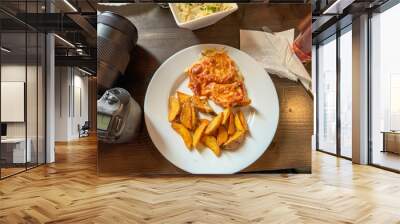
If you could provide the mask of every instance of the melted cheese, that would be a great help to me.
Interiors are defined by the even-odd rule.
[[[190,81],[189,86],[196,96],[205,96],[224,108],[228,107],[244,105],[250,104],[250,99],[248,99],[242,76],[240,74],[233,60],[222,50],[209,49],[203,52],[203,56],[200,60],[187,69]]]

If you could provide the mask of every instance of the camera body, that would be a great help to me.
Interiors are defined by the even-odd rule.
[[[142,113],[139,105],[124,88],[114,88],[113,89],[107,90],[97,102],[97,134],[99,141],[107,143],[125,143],[132,139],[138,131],[140,125],[141,115]]]

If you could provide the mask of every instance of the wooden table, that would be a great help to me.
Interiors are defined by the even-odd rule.
[[[262,26],[267,26],[273,31],[277,32],[296,27],[299,23],[311,10],[310,5],[286,4],[273,5],[263,4],[247,4],[239,5],[239,10],[212,26],[194,32],[177,27],[169,9],[163,9],[156,5],[142,5],[135,4],[121,7],[99,6],[100,11],[108,10],[116,12],[126,17],[135,24],[139,32],[138,46],[133,50],[133,57],[124,77],[120,78],[116,85],[126,89],[131,93],[142,107],[143,105],[145,93],[152,76],[161,63],[178,51],[193,45],[203,43],[211,43],[224,44],[240,48],[239,29],[248,29],[261,30]],[[311,172],[311,139],[313,124],[313,99],[300,84],[271,75],[277,90],[280,103],[280,121],[273,141],[269,148],[260,159],[243,171],[246,172],[289,169],[297,169],[303,172]],[[160,154],[151,141],[143,120],[141,131],[138,137],[127,144],[113,145],[99,143],[98,150],[98,171],[100,175],[136,174],[149,173],[162,174],[160,173],[178,174],[183,172],[168,161]]]

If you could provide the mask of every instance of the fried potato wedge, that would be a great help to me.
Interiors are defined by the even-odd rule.
[[[192,96],[192,102],[194,106],[195,107],[200,111],[206,113],[215,114],[214,110],[211,108],[207,100],[208,99],[203,99],[198,96]]]
[[[182,138],[185,144],[188,149],[192,149],[192,137],[190,131],[183,125],[176,122],[172,122],[171,126]]]
[[[199,126],[196,129],[193,135],[193,143],[194,147],[198,147],[199,142],[200,142],[202,135],[203,137],[204,130],[205,130],[209,123],[209,121],[205,119],[202,119],[200,122]]]
[[[236,131],[235,125],[234,122],[234,115],[232,112],[229,117],[229,120],[227,125],[228,131],[228,135],[233,135]]]
[[[205,131],[206,136],[207,135],[210,135],[216,131],[219,127],[221,125],[222,119],[222,115],[223,117],[222,113],[220,113],[215,117],[213,118],[207,127]]]
[[[210,136],[206,135],[202,137],[202,142],[213,151],[214,154],[219,157],[221,153],[221,150],[219,146],[215,137],[214,136]]]
[[[224,108],[223,115],[222,124],[225,125],[226,125],[226,124],[229,120],[230,114],[232,113],[232,109],[230,107],[225,109]]]
[[[225,127],[221,125],[218,129],[217,140],[218,145],[220,146],[225,143],[228,139],[228,133]]]
[[[245,117],[244,116],[244,115],[242,111],[240,111],[238,112],[239,118],[244,129],[247,131],[249,130],[247,122]]]
[[[175,119],[180,112],[181,108],[179,101],[175,96],[170,96],[169,99],[169,108],[168,119],[171,123]]]
[[[181,112],[180,115],[180,123],[186,127],[187,129],[191,130],[192,128],[192,109],[191,102],[189,101],[185,101],[182,106]]]
[[[181,105],[182,104],[183,104],[191,98],[191,96],[189,94],[178,91],[177,92],[178,99]]]
[[[240,113],[236,113],[235,116],[234,120],[235,126],[237,131],[244,131],[242,132],[246,131],[240,119],[239,114]]]
[[[238,147],[243,141],[245,136],[245,132],[243,131],[236,131],[223,145],[224,148],[229,149],[234,149]]]
[[[191,113],[192,117],[191,115],[192,128],[190,129],[194,130],[196,128],[198,119],[197,117],[197,113],[196,109],[192,104],[191,107]]]

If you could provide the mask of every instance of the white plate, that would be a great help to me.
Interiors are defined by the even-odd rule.
[[[155,73],[147,89],[144,106],[145,120],[148,132],[153,142],[163,156],[177,167],[190,173],[199,174],[230,174],[238,172],[247,167],[257,160],[265,151],[273,139],[277,126],[279,118],[279,103],[275,87],[271,79],[264,69],[252,58],[245,53],[237,49],[225,45],[209,44],[202,44],[193,46],[182,50],[173,55],[161,65]],[[243,144],[237,150],[223,150],[220,157],[216,157],[211,150],[206,148],[199,150],[194,149],[190,151],[186,148],[182,139],[172,128],[167,118],[168,114],[168,97],[173,94],[178,90],[192,94],[192,91],[187,87],[188,79],[184,72],[184,70],[199,59],[202,50],[208,48],[225,48],[230,57],[235,61],[244,78],[245,85],[247,89],[249,98],[253,101],[250,106],[241,108],[244,112],[249,125],[250,134],[246,138]],[[223,109],[213,104],[212,104],[217,113]]]

